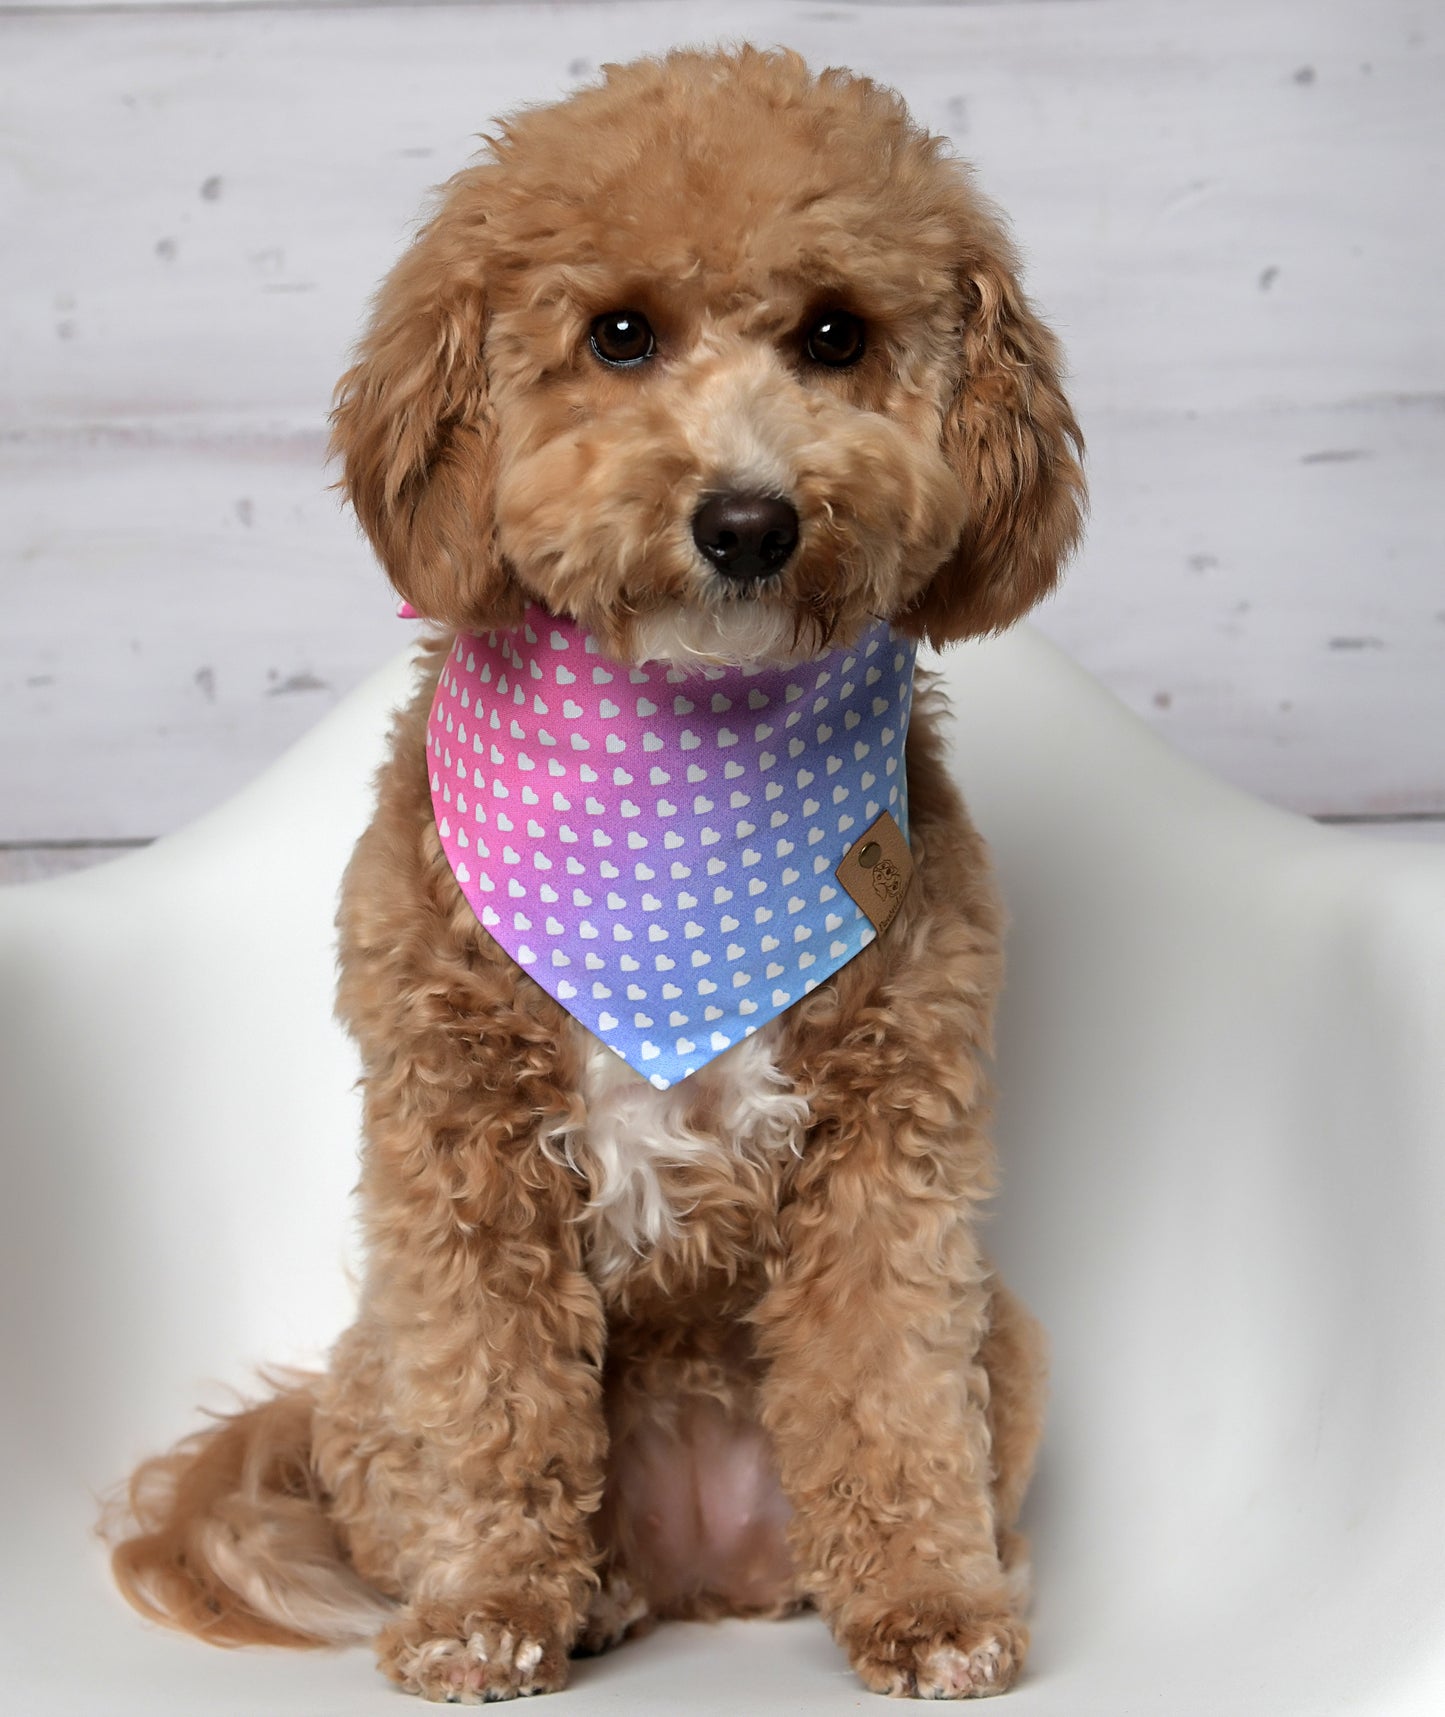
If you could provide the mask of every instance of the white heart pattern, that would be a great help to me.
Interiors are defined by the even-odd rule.
[[[756,1030],[831,975],[875,938],[871,922],[832,884],[832,872],[851,842],[835,807],[863,790],[862,761],[884,768],[890,784],[874,794],[908,835],[903,745],[911,706],[915,649],[876,621],[853,644],[801,665],[680,670],[661,663],[577,673],[565,666],[603,653],[580,627],[534,606],[517,629],[458,636],[438,682],[428,730],[429,766],[438,833],[459,887],[489,933],[582,1023],[659,1089],[666,1089]],[[526,831],[504,824],[513,842],[492,858],[480,837],[483,792],[493,801],[526,796]],[[780,759],[764,743],[780,726],[788,730],[788,788],[826,779],[834,789],[825,819],[818,799],[774,793],[770,774]],[[708,821],[719,805],[761,803],[766,787],[774,838],[749,847],[755,824]],[[526,937],[485,902],[499,883],[531,913]],[[568,688],[545,734],[537,724],[547,705],[521,698],[529,680]],[[551,810],[525,784],[541,746],[553,747]],[[645,887],[660,873],[640,855],[664,849],[674,888]],[[584,762],[623,754],[649,757],[645,772]],[[719,881],[700,895],[676,890],[676,880],[703,875]],[[567,902],[541,876],[550,870],[578,881]],[[813,876],[802,882],[787,857],[800,849],[814,857]],[[619,676],[645,691],[624,700],[602,694]],[[601,1004],[616,991],[638,1005],[621,1018]],[[795,933],[782,945],[764,930],[777,913]],[[584,839],[556,813],[585,807]],[[557,970],[584,967],[596,980],[581,988]],[[684,779],[695,792],[668,801],[659,789]],[[743,881],[752,913],[726,910]],[[664,1019],[674,1029],[660,1041],[647,1030]],[[864,658],[872,659],[862,682],[848,676]]]

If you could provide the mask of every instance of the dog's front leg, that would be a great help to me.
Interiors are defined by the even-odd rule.
[[[600,1500],[606,1446],[599,1377],[605,1327],[597,1293],[579,1266],[572,1179],[545,1156],[535,1138],[506,1134],[505,1105],[491,1099],[491,1123],[469,1122],[460,1103],[441,1125],[374,1102],[362,1192],[372,1247],[362,1317],[339,1347],[326,1445],[342,1454],[328,1477],[358,1567],[381,1574],[404,1606],[377,1642],[381,1669],[406,1689],[429,1698],[473,1703],[559,1688],[595,1582],[591,1518]]]
[[[997,1558],[986,1405],[988,1382],[977,1355],[989,1315],[986,1276],[968,1216],[991,1155],[981,1134],[956,1118],[952,1140],[933,1136],[917,1107],[892,1113],[884,1095],[873,1091],[825,1127],[805,1153],[794,1200],[784,1214],[785,1251],[758,1314],[761,1349],[768,1363],[762,1409],[794,1514],[791,1535],[801,1585],[813,1596],[866,1686],[883,1693],[952,1699],[1001,1692],[1017,1675],[1028,1643],[1017,1593]]]

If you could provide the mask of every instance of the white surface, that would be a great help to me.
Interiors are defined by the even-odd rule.
[[[428,187],[463,164],[494,114],[558,94],[606,60],[727,33],[798,45],[817,63],[844,62],[899,85],[925,123],[951,134],[1015,221],[1037,300],[1064,336],[1090,452],[1095,511],[1086,552],[1039,623],[1182,748],[1262,795],[1307,812],[1445,811],[1445,340],[1437,304],[1445,237],[1437,212],[1445,154],[1445,27],[1422,0],[1072,0],[956,6],[628,0],[584,5],[0,8],[0,803],[0,842],[154,836],[219,803],[398,645],[384,585],[325,482],[325,410],[371,291],[399,251]]]
[[[1040,1585],[1032,1669],[1006,1708],[1020,1717],[1436,1717],[1445,1704],[1445,1246],[1445,854],[1318,829],[1241,797],[1181,761],[1037,637],[1024,634],[952,657],[960,777],[995,850],[1015,923],[1000,1049],[1005,1190],[994,1239],[1007,1271],[1050,1326],[1056,1357],[1051,1428],[1031,1515]],[[357,1125],[351,1052],[329,1021],[330,921],[339,871],[363,819],[385,711],[405,680],[393,663],[244,794],[201,823],[105,870],[0,893],[0,1134],[5,1150],[0,1441],[0,1710],[130,1717],[398,1715],[365,1655],[223,1654],[143,1626],[110,1591],[88,1530],[96,1490],[190,1426],[202,1378],[243,1384],[253,1363],[311,1357],[346,1320],[344,1257]],[[814,1618],[792,1623],[672,1628],[590,1665],[546,1709],[726,1717],[875,1710]]]

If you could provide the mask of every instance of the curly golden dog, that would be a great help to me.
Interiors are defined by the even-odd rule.
[[[1080,435],[1060,384],[1057,345],[1022,296],[1011,246],[965,170],[883,87],[836,69],[814,76],[796,55],[745,50],[647,59],[503,125],[480,162],[457,175],[383,288],[333,417],[346,491],[397,591],[433,624],[416,700],[396,718],[375,812],[344,881],[339,1008],[364,1060],[366,1269],[358,1313],[321,1376],[303,1376],[139,1469],[113,1566],[140,1610],[221,1644],[374,1641],[384,1674],[422,1697],[468,1703],[562,1688],[571,1656],[603,1650],[655,1618],[820,1612],[868,1689],[952,1699],[1003,1691],[1024,1663],[1027,1562],[1015,1524],[1042,1426],[1043,1342],[980,1248],[979,1215],[995,1181],[985,1065],[1001,971],[1001,916],[985,851],[947,774],[937,708],[925,688],[906,737],[909,882],[887,927],[789,1006],[664,1090],[603,1045],[482,926],[442,848],[427,766],[429,712],[456,635],[508,640],[538,611],[576,629],[620,673],[662,663],[670,687],[724,666],[797,665],[850,646],[872,625],[940,645],[1007,627],[1051,589],[1081,527]],[[898,896],[907,854],[878,874]]]

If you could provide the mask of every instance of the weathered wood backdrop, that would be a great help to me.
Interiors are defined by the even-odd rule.
[[[54,847],[141,841],[194,816],[260,768],[406,636],[323,464],[328,397],[376,282],[401,247],[428,188],[465,161],[491,114],[566,90],[605,61],[720,35],[796,45],[816,63],[844,62],[897,84],[926,124],[949,132],[1014,219],[1035,296],[1065,337],[1090,450],[1095,511],[1087,549],[1039,624],[1181,748],[1260,795],[1316,815],[1445,821],[1445,315],[1445,14],[1428,0],[1001,0],[992,4],[742,4],[10,5],[0,0],[0,854],[11,877],[63,864]]]

